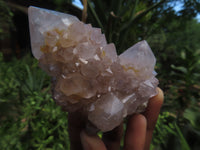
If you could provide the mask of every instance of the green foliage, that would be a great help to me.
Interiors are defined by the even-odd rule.
[[[180,139],[181,147],[182,150],[190,150],[190,148],[188,144],[181,131],[179,127],[175,124],[175,127],[177,131],[178,137]]]
[[[12,18],[13,14],[9,8],[3,0],[0,0],[0,40],[2,40],[8,37],[9,35],[9,31],[11,27],[13,28]]]
[[[182,18],[179,19],[175,18],[170,21],[167,27],[161,28],[151,36],[148,39],[148,41],[158,57],[157,70],[159,74],[160,85],[165,92],[165,103],[163,109],[165,111],[170,111],[175,118],[167,121],[168,122],[167,126],[172,127],[169,123],[173,124],[173,129],[177,134],[170,133],[170,131],[165,130],[162,129],[166,127],[166,123],[160,123],[161,127],[160,134],[154,135],[154,138],[162,137],[162,134],[166,131],[166,135],[165,142],[159,144],[154,142],[154,146],[156,145],[162,149],[198,149],[199,145],[198,142],[200,141],[199,130],[199,97],[200,73],[199,61],[200,57],[199,53],[200,45],[198,41],[200,33],[199,29],[200,25],[196,20],[189,20],[185,21],[184,25],[180,23]],[[158,127],[155,129],[159,129]],[[193,141],[191,139],[192,137]]]
[[[139,40],[139,37],[135,37],[137,36],[139,31],[135,29],[138,28],[138,24],[139,24],[138,20],[142,19],[143,23],[144,22],[148,21],[151,17],[151,11],[155,8],[157,7],[165,1],[162,0],[149,6],[148,7],[148,3],[144,3],[143,1],[135,0],[136,1],[129,0],[125,1],[121,0],[116,0],[106,1],[96,0],[94,1],[88,0],[89,12],[89,19],[93,24],[95,26],[101,27],[103,32],[105,32],[106,37],[108,42],[114,42],[118,50],[118,53],[120,53],[130,46],[130,44]]]
[[[6,63],[2,61],[2,55],[0,52],[0,133],[1,137],[0,140],[1,150],[8,149],[49,149],[47,150],[54,149],[69,149],[69,141],[67,129],[67,114],[61,111],[60,107],[57,106],[51,97],[49,90],[50,81],[46,74],[42,70],[38,68],[37,62],[32,58],[28,56],[24,58],[20,61],[14,59],[12,62]]]
[[[159,115],[159,117],[157,121],[156,128],[154,132],[153,145],[161,145],[166,146],[165,143],[166,145],[166,140],[169,136],[169,134],[171,134],[176,135],[176,134],[173,124],[168,121],[174,119],[170,114],[169,112],[163,112],[163,113]]]
[[[151,147],[151,149],[168,149],[170,143],[169,139],[173,137],[173,138],[177,138],[178,140],[176,144],[176,145],[173,146],[177,148],[175,149],[190,150],[190,146],[188,145],[187,141],[184,136],[181,130],[177,124],[175,122],[175,115],[168,112],[164,112],[160,114],[158,119],[154,133],[154,136],[153,141]]]

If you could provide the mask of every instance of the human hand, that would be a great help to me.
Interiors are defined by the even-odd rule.
[[[150,99],[147,107],[145,112],[142,114],[135,114],[133,115],[128,119],[127,128],[124,138],[124,150],[148,150],[150,146],[151,141],[153,132],[163,101],[163,93],[161,89],[157,87],[158,93],[159,94]],[[73,114],[69,114],[69,131],[71,143],[71,150],[82,150],[80,149],[89,150],[118,150],[120,147],[120,142],[123,135],[123,124],[122,124],[113,130],[108,132],[104,133],[102,139],[101,139],[96,135],[89,135],[83,130],[84,128],[84,122],[79,115]]]

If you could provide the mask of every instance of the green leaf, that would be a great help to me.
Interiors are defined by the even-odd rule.
[[[123,4],[122,3],[123,7],[119,10],[122,10],[119,12],[119,16],[124,16],[125,12],[126,13],[130,6],[133,1],[132,0],[128,0],[128,2],[127,0],[125,5]]]
[[[185,60],[186,59],[186,55],[184,51],[182,51],[181,54],[181,58]]]
[[[176,70],[180,71],[186,74],[188,71],[186,70],[188,69],[182,66],[176,67],[176,66],[172,64],[171,67],[172,68]]]
[[[99,10],[98,14],[101,14],[101,16],[98,16],[102,18],[100,19],[102,23],[105,22],[107,22],[107,16],[106,15],[104,6],[102,0],[95,0],[93,1],[95,5],[95,10]]]
[[[166,0],[161,0],[161,1],[148,8],[145,10],[144,10],[136,15],[135,16],[135,11],[137,3],[137,0],[136,0],[134,9],[133,9],[131,17],[129,21],[125,24],[124,25],[120,30],[121,31],[123,31],[129,28],[130,28],[130,27],[134,22],[136,19],[141,18],[146,15],[146,14],[152,10],[157,7],[165,1]]]
[[[104,33],[104,28],[99,18],[92,5],[90,0],[88,0],[88,5],[91,11],[99,26],[102,30]]]
[[[33,78],[32,74],[28,65],[25,65],[28,75],[28,79],[27,82],[30,89],[33,90]]]
[[[177,125],[176,123],[175,126],[175,127],[177,131],[178,135],[181,145],[181,150],[190,150],[190,148],[187,142],[182,133],[180,129]]]

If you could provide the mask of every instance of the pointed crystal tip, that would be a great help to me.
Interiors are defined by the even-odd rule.
[[[77,17],[67,14],[54,11],[46,9],[30,6],[28,9],[29,26],[30,32],[32,52],[35,58],[39,59],[42,55],[44,53],[40,50],[42,45],[44,45],[44,38],[43,33],[49,30],[51,30],[55,28],[55,27],[61,29],[67,30],[68,27],[73,23],[77,21],[79,21]]]

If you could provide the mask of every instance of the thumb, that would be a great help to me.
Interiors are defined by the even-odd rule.
[[[106,150],[106,148],[102,140],[96,135],[92,135],[92,136],[87,134],[85,131],[82,131],[80,135],[82,145],[83,145],[84,150]]]

